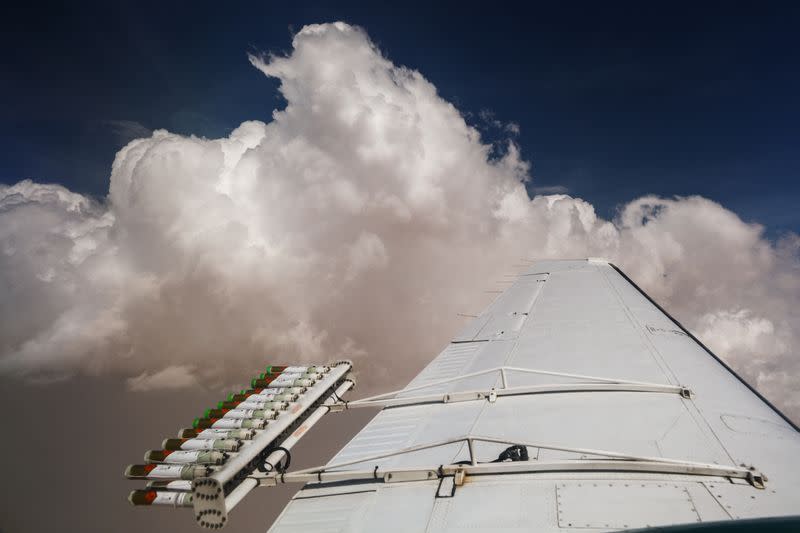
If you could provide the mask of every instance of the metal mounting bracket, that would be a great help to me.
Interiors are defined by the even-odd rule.
[[[429,383],[424,385],[398,390],[348,402],[338,402],[330,406],[331,412],[340,412],[346,409],[362,407],[394,407],[427,403],[451,403],[465,401],[486,400],[494,404],[500,396],[557,393],[596,392],[636,392],[676,394],[686,399],[692,398],[692,392],[686,387],[679,385],[652,383],[592,376],[513,367],[497,367]],[[499,386],[483,389],[412,395],[408,393],[420,391],[435,386],[452,383],[475,377],[499,373]],[[509,373],[544,375],[581,380],[581,383],[560,383],[537,385],[509,386]]]
[[[759,489],[765,489],[766,476],[765,476],[751,467],[750,471],[746,479],[754,488]]]
[[[499,438],[467,435],[463,437],[419,445],[390,452],[283,474],[255,475],[251,477],[260,485],[273,486],[278,483],[299,482],[333,482],[381,479],[385,482],[418,481],[453,476],[454,486],[462,486],[467,475],[559,472],[641,472],[658,474],[706,476],[748,480],[755,488],[763,488],[767,477],[751,467],[719,465],[658,457],[639,456],[603,450],[569,447],[540,443],[522,442]],[[442,465],[438,467],[384,468],[378,465],[371,469],[349,470],[345,467],[462,442],[467,442],[470,457],[468,463]],[[479,462],[475,454],[474,442],[504,444],[558,451],[564,451],[596,458],[590,458],[542,462],[535,460],[504,462]]]

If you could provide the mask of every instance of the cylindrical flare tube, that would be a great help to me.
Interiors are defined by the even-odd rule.
[[[204,414],[204,418],[221,418],[244,419],[265,419],[270,420],[276,418],[278,414],[275,410],[251,409],[208,409]]]
[[[180,450],[176,451],[168,450],[151,450],[146,452],[144,458],[147,463],[189,464],[208,464],[217,465],[222,464],[228,457],[227,453],[216,451],[190,450]]]
[[[178,432],[178,437],[184,439],[206,439],[210,440],[223,439],[230,439],[249,440],[253,438],[255,432],[251,429],[207,429],[183,428]]]
[[[126,469],[124,475],[130,479],[182,480],[190,480],[201,477],[206,477],[212,473],[214,469],[206,465],[182,465],[160,464],[148,464],[144,465],[129,465]]]
[[[181,450],[207,450],[236,451],[239,447],[239,441],[234,439],[185,439],[167,438],[162,443],[162,447],[166,450],[170,450],[174,451]]]
[[[273,410],[284,410],[289,406],[288,402],[268,400],[265,401],[248,399],[242,402],[230,401],[223,401],[219,402],[217,407],[220,409],[242,409]]]
[[[194,428],[203,429],[211,428],[216,429],[263,429],[267,422],[265,419],[246,419],[224,418],[199,418],[194,420],[193,425]]]
[[[192,507],[192,492],[183,492],[148,489],[142,490],[135,490],[131,492],[128,499],[134,506],[167,505],[175,507]]]

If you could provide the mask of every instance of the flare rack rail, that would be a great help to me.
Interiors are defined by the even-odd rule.
[[[167,505],[175,507],[192,507],[198,525],[214,530],[223,527],[228,519],[228,514],[258,482],[253,478],[253,473],[274,471],[288,455],[290,450],[297,442],[356,383],[351,375],[352,363],[344,359],[329,366],[267,367],[267,371],[252,381],[253,388],[238,395],[232,395],[216,409],[206,410],[206,418],[194,420],[195,429],[183,429],[178,435],[184,439],[167,439],[171,449],[146,452],[146,465],[131,465],[124,471],[127,478],[149,480],[146,489],[133,491],[128,499],[135,505]]]

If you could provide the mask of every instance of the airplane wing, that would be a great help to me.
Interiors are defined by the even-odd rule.
[[[404,390],[350,403],[346,406],[376,405],[384,408],[325,467],[297,472],[293,480],[308,480],[270,529],[271,533],[359,531],[534,531],[615,530],[800,514],[800,434],[795,426],[645,294],[615,266],[599,260],[538,261],[469,324]]]

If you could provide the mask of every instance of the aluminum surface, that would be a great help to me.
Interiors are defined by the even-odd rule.
[[[569,450],[605,450],[625,455],[735,467],[752,466],[768,477],[762,491],[743,479],[673,473],[603,471],[523,472],[467,476],[450,497],[441,497],[440,480],[388,483],[381,479],[305,485],[269,531],[277,533],[296,531],[568,531],[576,529],[615,530],[641,526],[800,514],[800,433],[609,264],[598,260],[540,261],[523,274],[480,315],[455,336],[453,342],[421,372],[397,398],[500,388],[501,376],[491,372],[443,383],[447,379],[501,367],[509,367],[594,376],[615,380],[687,387],[692,395],[602,390],[499,396],[492,402],[484,400],[405,405],[385,408],[328,463],[334,465],[472,435],[529,443],[547,443],[551,448],[529,449],[531,462],[540,465],[585,461],[590,464],[598,457]],[[470,459],[466,443],[460,442],[347,465],[332,472],[429,468]],[[562,375],[509,374],[513,386],[561,385],[582,382]],[[479,462],[495,460],[506,444],[474,441],[474,452]]]

